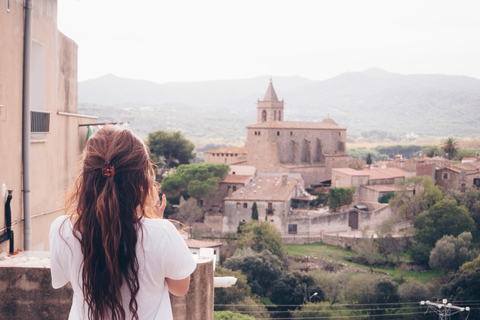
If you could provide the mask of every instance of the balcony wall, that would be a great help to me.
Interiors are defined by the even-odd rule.
[[[4,320],[23,319],[67,319],[71,305],[73,292],[69,284],[60,289],[53,289],[51,285],[50,266],[48,252],[27,252],[16,256],[0,258],[0,319]],[[190,290],[184,297],[171,297],[174,320],[213,320],[214,289],[213,259],[199,257],[197,268],[191,277]]]

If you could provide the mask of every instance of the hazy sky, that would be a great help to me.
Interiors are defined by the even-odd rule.
[[[300,76],[315,80],[323,80],[347,71],[361,71],[375,66],[391,72],[406,74],[424,74],[429,73],[470,76],[480,79],[480,1],[404,0],[399,1],[381,0],[313,0],[309,1],[253,0],[232,1],[223,0],[58,0],[58,25],[60,30],[79,44],[78,71],[79,82],[111,73],[123,77],[149,80],[161,83],[173,81],[180,82],[225,79],[240,79],[262,75],[285,76]]]

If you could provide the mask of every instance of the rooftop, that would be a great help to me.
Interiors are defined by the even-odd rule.
[[[263,176],[259,177],[257,175],[250,184],[236,191],[231,195],[224,198],[227,201],[233,201],[237,200],[240,201],[244,200],[251,201],[286,201],[296,186],[301,180],[296,178],[287,178],[287,182],[284,186],[282,183],[282,178],[276,177]]]
[[[336,171],[342,173],[347,174],[351,176],[369,176],[370,180],[378,180],[383,179],[400,178],[406,176],[406,171],[402,169],[398,168],[373,169],[357,170],[350,168],[336,168],[331,170],[332,172]]]
[[[383,185],[362,185],[363,188],[365,188],[376,191],[381,192],[393,192],[400,191],[403,189],[399,188],[393,184],[385,184]]]
[[[244,184],[253,176],[251,175],[242,175],[230,174],[220,183],[240,183]]]
[[[222,243],[218,241],[206,240],[186,239],[185,240],[185,241],[188,247],[191,248],[211,248],[219,246],[222,246]]]

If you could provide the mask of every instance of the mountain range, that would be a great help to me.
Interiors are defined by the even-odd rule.
[[[374,67],[362,72],[350,72],[322,81],[315,81],[300,77],[274,77],[272,81],[278,97],[285,100],[284,121],[320,121],[327,117],[333,118],[339,125],[347,128],[347,134],[355,136],[367,131],[384,131],[395,136],[413,132],[418,135],[441,136],[479,136],[478,124],[480,120],[480,80],[463,76],[435,75],[406,75],[391,73]],[[79,82],[79,110],[83,113],[99,116],[100,121],[129,121],[133,129],[145,136],[148,132],[160,129],[181,130],[192,140],[216,144],[237,144],[245,140],[247,125],[256,123],[256,102],[264,96],[270,80],[269,76],[261,76],[249,79],[160,84],[148,81],[121,78],[113,75],[106,75],[100,78]]]

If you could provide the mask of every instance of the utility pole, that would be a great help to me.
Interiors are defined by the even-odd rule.
[[[467,307],[463,307],[455,306],[450,303],[447,303],[447,299],[443,299],[441,304],[440,302],[435,303],[431,302],[427,300],[428,301],[422,301],[421,300],[420,305],[424,305],[428,306],[427,311],[424,313],[427,313],[430,309],[438,315],[440,320],[447,320],[451,319],[451,316],[460,312],[466,311],[469,312],[471,308]],[[468,320],[468,314],[467,316],[466,320],[467,318]]]

